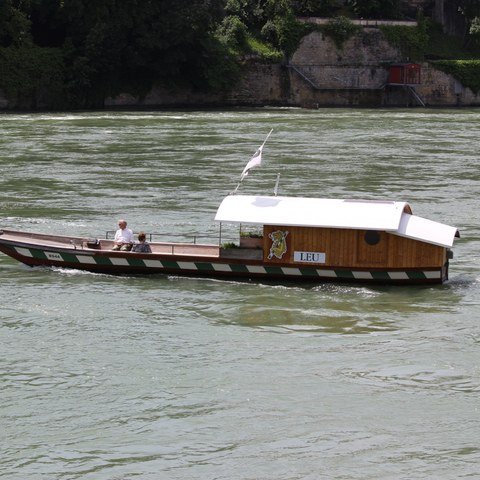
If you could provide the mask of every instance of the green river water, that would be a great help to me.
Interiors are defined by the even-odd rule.
[[[480,231],[479,110],[435,110],[257,109],[224,111],[90,112],[67,114],[9,114],[0,116],[0,227],[51,233],[102,236],[124,216],[135,231],[159,232],[167,239],[217,231],[212,219],[222,198],[235,188],[242,169],[272,127],[273,132],[264,149],[263,165],[246,178],[238,192],[271,194],[280,172],[279,195],[409,201],[415,214],[457,227],[462,237],[455,242],[449,282],[440,286],[404,287],[331,284],[282,285],[162,276],[148,277],[114,277],[57,269],[30,269],[0,253],[0,478],[7,480],[192,480],[443,479],[480,478]]]

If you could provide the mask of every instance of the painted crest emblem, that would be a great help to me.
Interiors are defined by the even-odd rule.
[[[282,231],[279,230],[271,232],[268,236],[272,240],[272,244],[270,248],[269,254],[267,258],[271,259],[274,257],[281,259],[287,250],[287,245],[286,238],[289,232],[287,231]]]

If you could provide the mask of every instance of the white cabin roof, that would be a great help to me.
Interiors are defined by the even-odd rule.
[[[267,225],[279,225],[332,228],[340,228],[374,230],[381,230],[418,240],[451,248],[457,229],[409,214],[410,208],[407,202],[344,199],[331,199],[296,197],[282,197],[230,195],[224,198],[217,211],[215,220],[221,222],[244,223]]]
[[[281,197],[230,195],[224,199],[218,209],[215,220],[225,222],[261,224],[266,225],[281,225],[315,227],[349,228],[362,229],[395,230],[398,228],[403,211],[408,204],[404,202],[382,201],[330,199],[297,197]]]
[[[396,232],[391,232],[398,235],[445,247],[452,247],[454,240],[454,238],[459,236],[457,228],[429,220],[418,216],[410,215],[405,213],[402,216],[399,227]]]

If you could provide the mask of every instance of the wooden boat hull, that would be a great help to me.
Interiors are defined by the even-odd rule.
[[[109,241],[101,240],[105,243],[98,248],[87,248],[88,239],[13,232],[4,230],[0,237],[0,251],[26,265],[64,268],[81,270],[98,273],[121,275],[135,275],[160,274],[260,280],[301,281],[320,283],[325,281],[394,284],[403,284],[442,283],[448,277],[448,261],[443,267],[390,269],[380,267],[364,269],[343,267],[339,268],[330,268],[326,266],[295,266],[280,263],[266,264],[262,258],[250,258],[247,251],[243,258],[223,257],[219,246],[209,245],[151,244],[153,250],[170,249],[170,253],[155,253],[149,254],[115,251],[108,249]],[[240,257],[241,248],[235,256]]]

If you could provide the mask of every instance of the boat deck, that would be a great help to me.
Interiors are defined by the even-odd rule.
[[[195,256],[216,257],[220,256],[220,247],[215,245],[191,244],[165,243],[149,243],[152,250],[152,254],[173,255],[188,255]]]
[[[6,241],[24,244],[26,246],[46,248],[81,250],[91,252],[112,252],[113,240],[100,239],[97,246],[88,246],[88,239],[81,237],[52,236],[43,234],[37,234],[25,232],[16,232],[3,230],[0,239],[5,242]],[[152,254],[167,255],[218,257],[220,256],[220,248],[218,245],[159,242],[151,242],[150,246],[152,250]],[[125,254],[131,253],[124,251],[117,251],[114,253]],[[140,253],[132,253],[132,255],[139,255]]]

